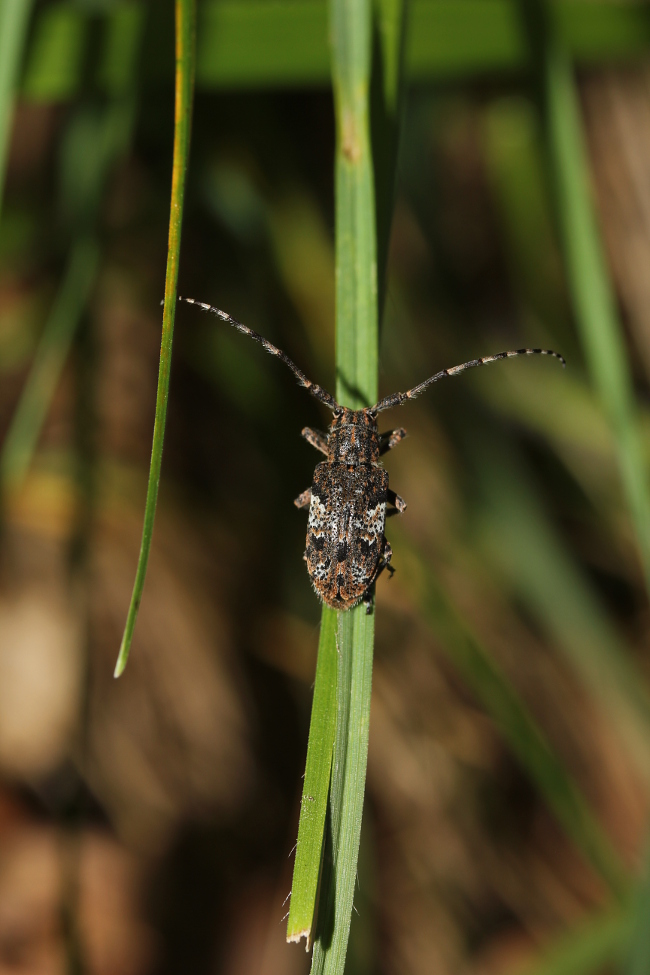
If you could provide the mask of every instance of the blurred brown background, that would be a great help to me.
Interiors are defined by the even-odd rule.
[[[137,88],[109,166],[99,166],[96,192],[83,187],[112,105],[90,85],[72,99],[20,98],[15,111],[0,232],[0,429],[6,437],[75,243],[97,248],[97,263],[27,471],[5,494],[0,555],[0,973],[291,975],[309,970],[304,951],[284,944],[283,905],[289,893],[320,613],[302,562],[306,518],[291,502],[309,483],[317,456],[299,437],[301,427],[327,421],[279,362],[195,309],[179,307],[162,486],[151,559],[129,667],[118,683],[112,676],[137,562],[155,402],[171,166],[172,87],[165,81]],[[607,887],[550,811],[524,761],[514,757],[481,701],[458,672],[416,594],[424,565],[516,690],[581,791],[627,869],[639,870],[648,813],[648,738],[632,688],[622,692],[601,660],[618,661],[644,692],[648,666],[648,605],[630,523],[622,500],[610,432],[585,374],[564,281],[537,115],[525,76],[505,80],[493,72],[467,82],[411,87],[402,129],[380,356],[382,394],[407,386],[465,359],[521,345],[555,346],[567,356],[566,373],[547,360],[500,364],[440,386],[385,424],[406,425],[410,438],[386,458],[392,485],[409,502],[406,514],[388,524],[397,575],[379,582],[367,801],[348,971],[391,975],[512,972],[611,902]],[[333,118],[330,92],[318,89],[197,93],[179,292],[219,305],[278,344],[313,378],[333,390]],[[650,74],[644,61],[581,70],[578,78],[598,211],[622,314],[647,444],[650,353]],[[562,601],[552,596],[561,566]]]

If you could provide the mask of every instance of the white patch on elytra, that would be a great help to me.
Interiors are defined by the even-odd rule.
[[[308,522],[309,529],[316,533],[320,532],[326,527],[327,519],[327,512],[326,505],[322,503],[320,496],[312,494]]]

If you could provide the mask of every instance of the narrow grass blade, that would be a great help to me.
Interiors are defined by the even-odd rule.
[[[407,551],[411,561],[404,560],[411,588],[418,593],[421,611],[439,640],[441,646],[493,720],[511,749],[571,839],[616,896],[624,898],[629,890],[629,883],[624,866],[579,789],[512,685],[496,664],[471,627],[462,617],[421,557],[412,548]]]
[[[99,261],[99,245],[93,236],[82,236],[73,245],[61,286],[46,325],[25,387],[0,454],[0,482],[3,494],[16,490],[27,472],[42,425],[69,353],[72,340],[95,280]]]
[[[2,201],[15,94],[20,70],[28,25],[32,7],[32,0],[1,0],[0,5],[0,210]]]
[[[577,95],[569,56],[547,9],[541,0],[521,0],[532,49],[536,56],[543,103],[545,130],[552,172],[556,214],[562,239],[566,271],[577,323],[589,371],[611,425],[617,446],[620,475],[635,531],[647,587],[650,592],[650,499],[638,413],[635,402],[623,331],[616,309],[616,304],[590,193],[590,178]]]
[[[153,440],[141,546],[134,585],[123,637],[114,674],[116,678],[122,674],[126,666],[143,589],[151,544],[160,477],[170,378],[172,345],[176,305],[185,183],[189,156],[192,102],[194,87],[196,32],[196,0],[176,0],[176,62],[175,121],[170,218],[161,347]]]
[[[336,724],[337,650],[337,613],[327,607],[323,607],[305,773],[302,797],[287,934],[287,941],[299,941],[304,936],[309,951],[314,919],[323,844]]]

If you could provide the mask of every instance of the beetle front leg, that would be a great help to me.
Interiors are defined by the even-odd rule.
[[[380,435],[380,456],[392,449],[408,435],[404,428],[400,428]]]
[[[308,427],[304,427],[301,432],[301,435],[306,439],[308,443],[321,452],[326,456],[328,456],[327,434],[317,430]]]
[[[311,487],[301,493],[294,501],[294,505],[299,509],[301,509],[309,506],[311,502]]]

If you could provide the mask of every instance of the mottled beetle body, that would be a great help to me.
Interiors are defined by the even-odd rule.
[[[344,410],[335,416],[327,435],[327,461],[316,466],[311,491],[305,559],[316,593],[329,605],[338,609],[349,609],[364,597],[382,569],[389,566],[390,554],[384,534],[389,474],[379,465],[380,441],[376,419],[366,411]],[[306,429],[304,435],[312,434]]]
[[[384,569],[393,572],[391,565],[392,550],[384,534],[386,517],[405,511],[406,503],[389,488],[388,472],[381,466],[380,457],[403,439],[407,433],[402,428],[383,434],[378,433],[377,413],[417,397],[436,381],[462,373],[467,369],[502,359],[525,355],[551,355],[566,363],[560,354],[547,349],[518,349],[476,359],[441,371],[408,391],[391,394],[371,407],[356,411],[341,406],[328,391],[310,381],[286,355],[262,336],[218,309],[193,299],[183,300],[213,314],[261,344],[268,352],[282,360],[311,394],[334,412],[327,434],[304,427],[302,436],[328,458],[316,467],[311,488],[303,492],[294,502],[298,508],[309,507],[305,560],[315,591],[326,604],[337,610],[348,610],[363,599],[370,613],[375,582]]]

